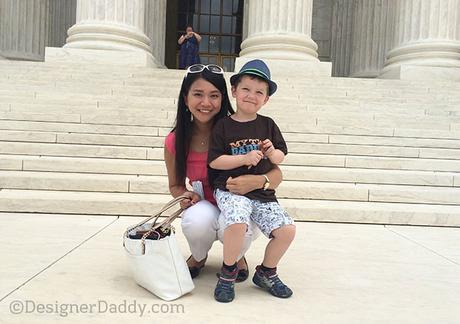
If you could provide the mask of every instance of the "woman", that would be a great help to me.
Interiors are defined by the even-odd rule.
[[[184,69],[194,64],[200,63],[199,52],[199,44],[201,40],[201,36],[193,31],[193,26],[186,26],[186,34],[182,35],[178,40],[178,44],[180,45],[179,62],[179,69]]]
[[[204,65],[198,64],[189,67],[182,83],[178,101],[178,106],[175,125],[170,134],[166,137],[164,155],[167,169],[170,192],[174,198],[183,194],[190,198],[181,202],[181,207],[186,209],[182,216],[182,230],[189,244],[192,255],[187,261],[192,277],[198,276],[206,261],[208,252],[216,239],[222,240],[224,232],[219,230],[219,219],[220,212],[216,205],[211,188],[208,182],[207,167],[207,157],[209,141],[212,128],[217,120],[234,112],[230,103],[222,68],[216,65]],[[275,188],[280,184],[282,175],[278,167],[267,173],[269,183],[263,175],[246,175],[227,180],[227,189],[233,193],[242,194],[264,187],[268,182],[270,188]],[[249,275],[247,263],[243,256],[248,249],[252,241],[260,233],[255,225],[248,228],[246,235],[245,242],[238,261],[238,281],[244,281]],[[190,192],[186,187],[186,177],[194,190]]]

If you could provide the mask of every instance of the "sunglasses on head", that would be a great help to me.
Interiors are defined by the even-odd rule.
[[[205,65],[203,64],[196,64],[189,66],[187,70],[187,76],[190,72],[192,74],[196,73],[200,73],[202,72],[206,69],[211,72],[217,74],[224,74],[224,70],[219,66],[214,64]]]

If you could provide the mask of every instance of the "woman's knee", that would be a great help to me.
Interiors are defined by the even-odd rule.
[[[181,223],[182,229],[184,233],[192,233],[198,235],[211,230],[216,231],[218,227],[218,218],[220,213],[217,207],[205,200],[203,200],[188,208],[183,212]]]

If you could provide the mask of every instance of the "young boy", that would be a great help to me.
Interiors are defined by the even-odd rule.
[[[216,200],[225,222],[223,250],[224,258],[222,269],[214,294],[216,300],[220,302],[230,302],[235,298],[234,284],[238,271],[236,264],[250,220],[254,221],[260,229],[270,240],[266,248],[263,262],[256,267],[253,282],[276,297],[285,298],[292,296],[292,291],[277,277],[276,268],[278,263],[295,236],[295,227],[292,220],[280,206],[266,174],[274,165],[282,162],[287,151],[287,147],[279,129],[272,119],[257,114],[277,88],[276,83],[271,80],[269,69],[262,60],[252,60],[245,64],[238,74],[231,76],[232,94],[237,104],[237,113],[219,120],[214,127],[208,154],[209,180],[214,187]],[[243,196],[231,193],[226,188],[226,180],[244,174],[255,174],[262,175],[267,179],[263,188],[249,192]]]

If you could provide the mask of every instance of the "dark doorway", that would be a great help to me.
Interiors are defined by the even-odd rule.
[[[227,71],[233,71],[235,59],[240,51],[240,47],[242,39],[243,13],[244,0],[177,0],[168,2],[167,31],[167,44],[175,43],[175,49],[172,54],[172,45],[166,46],[167,55],[166,64],[169,68],[177,68],[178,64],[179,47],[177,43],[178,38],[184,34],[187,25],[192,25],[195,31],[202,36],[202,40],[200,44],[200,59],[203,64],[215,63],[221,66]],[[171,39],[174,35],[175,39]]]

